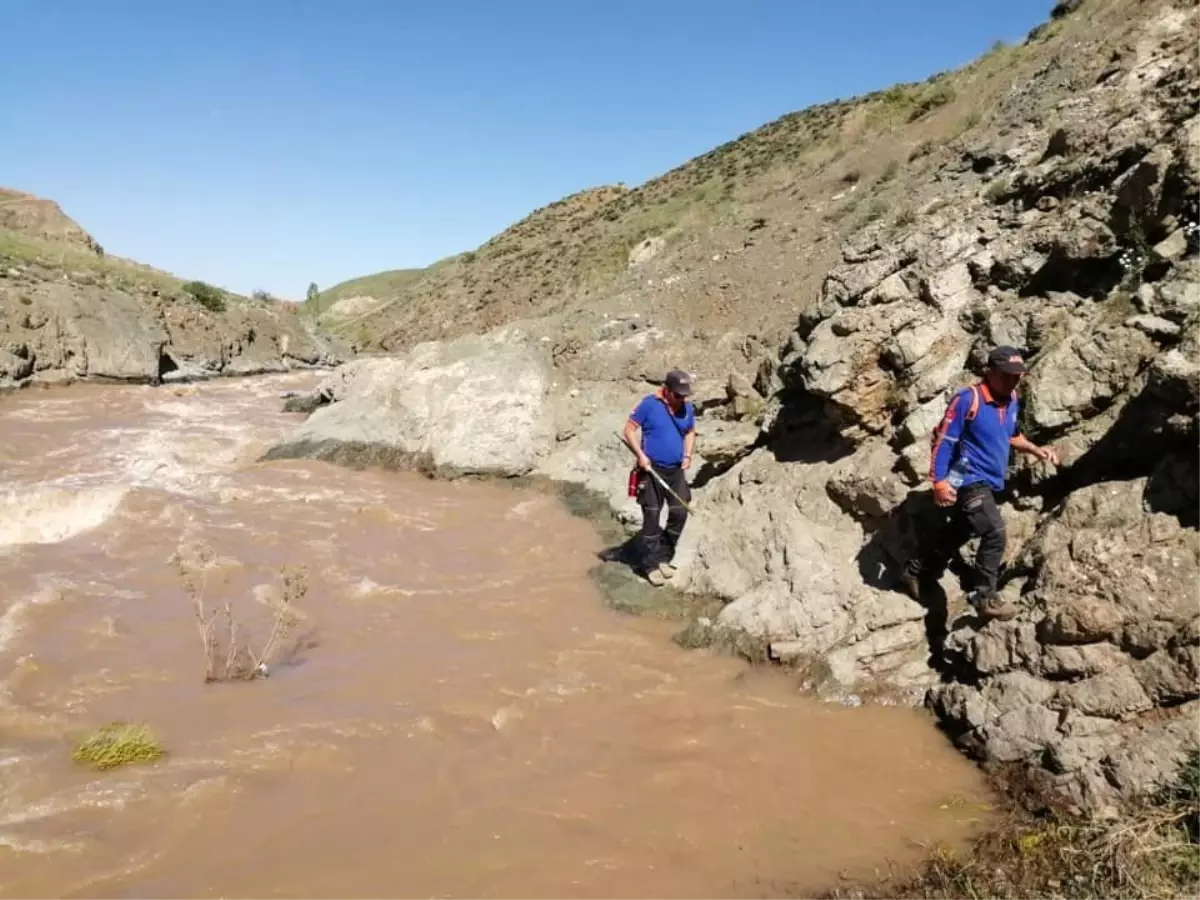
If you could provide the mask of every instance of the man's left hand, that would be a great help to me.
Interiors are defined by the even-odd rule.
[[[682,462],[682,467],[685,471],[691,467],[692,459],[691,455],[685,455]]]

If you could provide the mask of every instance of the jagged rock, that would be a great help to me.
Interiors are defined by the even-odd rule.
[[[914,299],[915,295],[906,282],[903,273],[897,272],[887,277],[865,295],[864,302],[869,305],[898,303]]]
[[[924,301],[931,304],[944,313],[956,313],[975,300],[977,296],[971,272],[966,262],[959,262],[922,281],[921,288],[921,296]]]
[[[827,489],[830,497],[841,508],[857,518],[875,519],[884,517],[903,502],[908,492],[905,486],[887,470],[893,458],[888,446],[880,441],[874,441],[862,448],[854,457],[859,463],[851,469],[843,469],[829,479]]]
[[[1117,231],[1124,232],[1137,227],[1141,221],[1153,217],[1161,201],[1163,185],[1174,155],[1168,146],[1156,147],[1118,176],[1113,185],[1115,200],[1113,220]]]
[[[1137,374],[1157,353],[1156,345],[1142,332],[1120,326],[1100,326],[1092,329],[1075,322],[1074,331],[1040,357],[1028,391],[1028,408],[1033,424],[1041,429],[1059,429],[1079,421],[1087,410],[1108,404],[1132,382]]]
[[[728,404],[728,416],[734,419],[743,420],[752,419],[760,415],[765,409],[765,401],[746,377],[737,373],[731,373],[726,384],[726,397]]]
[[[1188,243],[1186,235],[1182,228],[1177,228],[1166,238],[1154,246],[1153,250],[1160,258],[1175,261],[1180,259],[1187,253]]]
[[[929,701],[960,733],[960,743],[986,759],[1049,766],[1061,791],[1090,807],[1112,801],[1125,787],[1102,774],[1117,765],[1130,767],[1124,783],[1141,791],[1151,782],[1136,746],[1152,726],[1142,720],[1158,708],[1195,700],[1200,694],[1196,668],[1200,653],[1200,621],[1192,597],[1200,569],[1200,536],[1163,513],[1147,516],[1142,507],[1147,479],[1090,486],[1074,493],[1047,520],[1025,550],[1024,563],[1034,570],[1026,586],[1028,599],[1017,618],[949,642],[972,670],[973,683],[933,688]],[[1189,736],[1171,728],[1153,732],[1170,759],[1183,752]]]
[[[900,251],[880,255],[855,263],[836,268],[829,273],[822,288],[823,295],[839,305],[846,306],[854,303],[871,289],[881,284],[887,277],[900,270],[912,260],[912,256],[908,253]]]
[[[1151,315],[1138,315],[1125,320],[1124,324],[1128,327],[1134,328],[1152,337],[1165,338],[1174,338],[1180,334],[1180,326],[1166,319]]]

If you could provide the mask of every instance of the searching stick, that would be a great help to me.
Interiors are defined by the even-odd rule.
[[[670,487],[654,469],[651,468],[647,470],[660,486],[687,510],[689,514],[694,512],[690,506],[673,490]],[[616,432],[617,436],[622,446],[632,453],[634,452],[620,432]]]

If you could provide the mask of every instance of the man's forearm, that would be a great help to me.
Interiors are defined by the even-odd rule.
[[[1041,452],[1041,448],[1029,440],[1023,435],[1017,435],[1011,439],[1010,444],[1013,449],[1025,453],[1036,455]]]
[[[640,463],[644,457],[639,438],[639,428],[635,422],[628,421],[623,432],[623,436],[626,443]]]
[[[689,459],[692,457],[696,436],[695,430],[687,432],[684,438],[684,456]]]

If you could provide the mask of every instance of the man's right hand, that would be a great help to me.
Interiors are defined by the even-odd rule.
[[[933,488],[934,500],[939,507],[946,507],[953,506],[957,498],[956,489],[948,482],[943,480],[935,483]]]
[[[644,453],[640,453],[637,458],[637,464],[639,468],[649,471],[652,466],[650,459]]]

